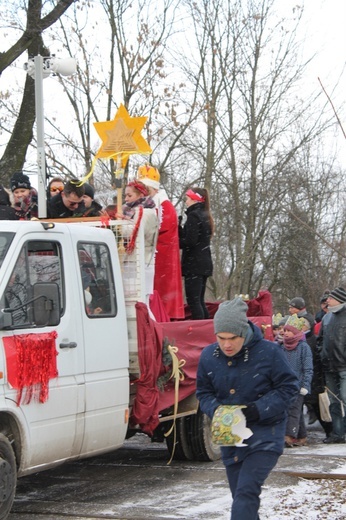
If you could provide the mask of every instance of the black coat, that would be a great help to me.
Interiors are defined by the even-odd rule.
[[[84,217],[93,217],[100,216],[100,213],[102,209],[102,207],[97,201],[93,200],[91,205],[88,209],[87,207],[85,211],[83,214]]]
[[[310,331],[305,333],[306,337],[306,341],[310,347],[312,352],[313,360],[313,377],[311,383],[311,391],[309,397],[308,395],[304,402],[310,402],[314,400],[318,400],[318,394],[323,392],[325,384],[324,379],[323,372],[323,368],[320,356],[320,353],[317,346],[317,338],[313,332],[314,331]]]
[[[10,199],[9,195],[2,185],[0,185],[0,220],[19,220],[19,216],[16,214],[16,210],[12,207],[11,206]]]
[[[19,216],[17,215],[16,211],[13,207],[0,205],[0,220],[19,220]]]
[[[179,226],[179,243],[182,250],[182,276],[188,275],[211,276],[213,271],[213,267],[211,255],[210,244],[212,231],[208,213],[205,209],[203,203],[197,203],[190,206],[186,211],[187,218],[184,227]]]
[[[326,372],[338,372],[346,370],[346,304],[339,312],[333,313],[327,313],[325,317],[322,320],[322,325],[318,340],[322,345],[321,356],[323,367]]]
[[[61,192],[49,199],[47,210],[47,214],[48,218],[63,218],[78,217],[82,216],[86,209],[83,200],[76,209],[72,210],[66,207],[63,202]]]

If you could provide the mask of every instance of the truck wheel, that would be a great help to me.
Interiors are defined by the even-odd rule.
[[[171,456],[173,455],[173,460],[194,460],[193,452],[191,448],[189,443],[190,429],[189,425],[190,417],[183,417],[177,419],[175,425],[176,431],[175,446],[174,443],[174,431],[166,438],[166,442],[168,450]]]
[[[220,447],[213,444],[211,437],[211,421],[208,416],[202,413],[199,409],[195,415],[190,416],[191,425],[190,423],[191,435],[189,441],[191,447],[194,455],[193,459],[199,461],[214,461],[219,460],[221,456]]]
[[[10,512],[14,499],[16,487],[17,476],[15,455],[8,439],[6,436],[0,433],[0,520],[6,519]]]

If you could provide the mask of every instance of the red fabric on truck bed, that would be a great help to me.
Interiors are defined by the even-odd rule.
[[[216,341],[213,326],[213,320],[197,320],[166,322],[160,323],[153,320],[149,317],[146,305],[141,303],[136,303],[137,321],[139,363],[141,376],[136,383],[137,387],[136,396],[131,416],[131,425],[139,424],[143,431],[151,435],[159,422],[159,413],[174,404],[175,395],[173,379],[165,383],[163,390],[159,390],[157,383],[160,376],[164,376],[168,369],[163,365],[162,354],[163,342],[166,337],[169,344],[178,348],[177,356],[180,361],[185,359],[185,363],[182,369],[184,373],[184,378],[179,385],[179,401],[195,392],[196,386],[196,374],[200,354],[203,348]],[[272,339],[271,325],[272,313],[268,315],[250,317],[251,321],[260,327],[266,327],[264,334],[267,339]],[[269,310],[267,295],[265,298],[265,303],[267,311]],[[257,311],[262,307],[258,306]]]

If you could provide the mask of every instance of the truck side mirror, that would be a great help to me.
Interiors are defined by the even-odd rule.
[[[8,328],[11,328],[13,324],[12,319],[12,314],[4,309],[0,309],[0,330],[4,330]]]
[[[48,283],[44,283],[40,282],[33,285],[33,312],[34,322],[36,326],[55,326],[59,324],[60,320],[60,296],[58,284],[50,282]]]

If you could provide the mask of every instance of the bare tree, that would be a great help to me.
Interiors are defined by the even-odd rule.
[[[42,0],[29,0],[28,4],[26,20],[26,27],[22,30],[19,26],[18,28],[21,33],[19,38],[7,51],[0,53],[0,74],[16,60],[20,56],[27,50],[31,57],[38,54],[49,55],[49,51],[45,47],[42,39],[42,35],[45,30],[53,25],[65,12],[74,0],[61,0],[56,3],[49,12],[42,14],[43,6]],[[0,168],[4,173],[4,182],[8,181],[14,171],[23,167],[28,147],[32,140],[33,136],[33,127],[35,119],[35,99],[34,80],[27,76],[20,110],[4,153],[0,161]]]
[[[200,95],[204,98],[206,112],[204,133],[206,145],[200,155],[210,159],[208,169],[202,160],[199,167],[210,172],[212,181],[204,178],[206,185],[212,186],[213,205],[217,231],[214,242],[216,264],[213,285],[216,297],[224,297],[236,293],[256,293],[264,282],[271,283],[270,277],[263,275],[263,260],[273,249],[268,239],[276,219],[280,217],[282,187],[278,180],[289,172],[295,177],[296,156],[330,127],[331,116],[323,113],[325,108],[316,95],[310,95],[308,103],[298,95],[299,82],[308,63],[300,62],[297,34],[303,11],[297,7],[290,19],[279,19],[275,12],[275,0],[250,1],[245,4],[239,0],[208,2],[194,2],[187,0],[194,22],[199,61],[190,73],[189,80],[194,81],[202,75],[200,71],[207,71],[208,81],[200,81]],[[214,7],[216,17],[210,15]]]
[[[283,307],[291,291],[304,290],[304,296],[315,304],[315,289],[319,281],[326,287],[344,276],[344,182],[334,157],[321,152],[323,137],[335,123],[335,117],[321,89],[301,95],[301,78],[309,62],[301,60],[298,32],[304,12],[297,4],[289,16],[280,17],[276,10],[279,0],[109,0],[89,3],[82,11],[75,3],[44,36],[49,48],[58,43],[68,55],[78,58],[78,71],[73,78],[58,78],[69,101],[69,111],[64,109],[64,121],[51,116],[46,117],[46,149],[48,166],[67,175],[81,177],[90,171],[100,142],[92,123],[112,119],[120,103],[124,104],[132,116],[148,116],[145,135],[154,151],[149,161],[159,168],[165,188],[181,213],[183,196],[187,187],[197,183],[210,189],[216,228],[213,244],[214,275],[209,284],[210,295],[215,298],[231,297],[238,292],[254,294],[264,285],[272,290],[279,305]],[[25,159],[26,147],[20,148],[20,128],[26,131],[25,143],[32,139],[33,109],[33,81],[27,77],[28,99],[23,107],[27,120],[21,115],[13,132],[13,141],[9,140],[7,157],[18,162],[6,164],[7,172]],[[114,180],[112,161],[98,161],[91,182],[106,194]],[[133,176],[139,164],[146,160],[141,156],[132,156],[129,165],[128,175]],[[31,53],[45,52],[42,39],[34,40]],[[13,121],[17,117],[15,105],[4,101]],[[34,13],[39,28],[46,15]],[[303,260],[300,254],[305,245],[307,249]],[[8,123],[6,130],[10,136],[12,128]]]

